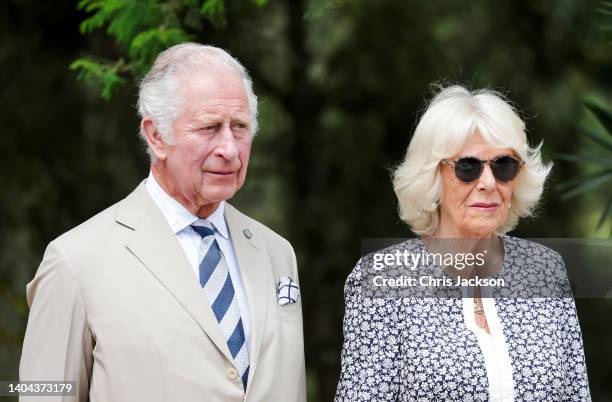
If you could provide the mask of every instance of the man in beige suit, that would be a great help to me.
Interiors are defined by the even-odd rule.
[[[124,199],[51,242],[34,279],[26,286],[30,312],[20,365],[20,381],[75,381],[76,395],[41,398],[58,401],[126,402],[230,402],[237,401],[280,402],[305,401],[305,376],[301,304],[295,255],[289,243],[270,229],[239,212],[226,202],[244,184],[253,136],[257,129],[257,103],[248,74],[238,61],[221,49],[197,44],[181,44],[162,52],[141,84],[139,93],[140,131],[152,160],[150,176]],[[22,396],[21,400],[41,400],[36,397]]]

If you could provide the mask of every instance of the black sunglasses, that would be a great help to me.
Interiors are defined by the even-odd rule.
[[[460,180],[466,183],[470,183],[478,179],[481,175],[485,164],[490,164],[491,170],[497,181],[506,182],[513,180],[518,174],[521,167],[525,162],[510,156],[504,155],[490,160],[483,160],[473,157],[464,157],[451,160],[442,160],[441,163],[453,166],[456,177]]]

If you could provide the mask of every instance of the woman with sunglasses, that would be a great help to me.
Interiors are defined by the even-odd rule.
[[[539,146],[532,149],[527,141],[524,123],[500,94],[487,90],[471,92],[459,85],[439,90],[419,121],[403,161],[393,174],[394,187],[399,203],[400,217],[418,237],[362,257],[348,278],[345,287],[346,306],[341,374],[335,402],[385,401],[587,401],[590,397],[580,329],[562,258],[558,253],[539,244],[507,235],[518,223],[519,218],[530,216],[538,202],[551,166],[542,163]],[[481,265],[473,264],[467,269],[452,262],[424,260],[441,251],[456,256],[474,252],[486,261]],[[473,281],[466,287],[453,279],[473,280],[479,277],[506,279],[506,288],[492,288]],[[418,270],[400,268],[405,267],[408,255],[421,262]],[[429,282],[410,281],[421,273],[428,273]],[[385,282],[385,264],[391,268]]]

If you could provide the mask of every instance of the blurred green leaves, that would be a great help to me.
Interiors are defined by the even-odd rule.
[[[70,64],[70,69],[78,71],[77,79],[85,81],[93,85],[101,88],[101,95],[103,99],[110,100],[113,90],[117,85],[125,83],[125,79],[120,76],[121,71],[126,68],[124,60],[120,59],[114,62],[109,62],[99,61],[89,57],[81,57]]]
[[[106,27],[106,33],[111,36],[125,53],[125,57],[114,60],[103,60],[97,57],[84,56],[71,63],[70,69],[78,72],[78,78],[99,89],[101,97],[107,100],[111,98],[114,88],[126,82],[127,76],[139,77],[146,73],[158,54],[167,48],[179,43],[194,40],[194,33],[187,31],[195,25],[194,20],[205,19],[216,28],[224,27],[227,22],[224,0],[204,0],[200,5],[198,0],[81,0],[77,8],[91,15],[83,20],[80,25],[80,32],[85,35],[92,34],[95,30]],[[250,0],[260,7],[266,4],[268,0]]]
[[[584,194],[599,188],[607,184],[612,181],[612,112],[604,107],[590,100],[584,103],[587,108],[603,128],[603,132],[587,128],[582,128],[578,131],[585,137],[600,148],[603,153],[601,155],[593,153],[573,154],[562,154],[558,155],[559,159],[576,163],[586,163],[594,166],[596,171],[580,177],[565,182],[559,185],[558,189],[564,193],[560,196],[562,200],[567,200],[579,195]],[[601,216],[598,221],[596,229],[599,230],[603,225],[612,212],[612,195],[610,195]]]
[[[607,184],[612,181],[612,111],[588,99],[584,104],[603,128],[603,132],[589,128],[579,128],[580,134],[598,146],[603,153],[564,154],[558,155],[559,159],[577,163],[585,163],[594,167],[596,171],[575,179],[564,182],[557,187],[564,193],[560,196],[562,200],[567,200],[579,195],[583,195]],[[596,230],[601,229],[608,217],[612,217],[612,195],[608,195],[608,199],[596,226]],[[595,10],[609,21],[612,17],[612,1],[600,1],[600,7]],[[601,29],[605,31],[612,30],[612,26],[608,21]],[[612,237],[612,227],[609,233]]]
[[[612,2],[610,1],[601,1],[600,6],[597,10],[600,14],[608,17],[612,18]],[[612,31],[612,24],[607,24],[603,26],[602,25],[602,29],[606,31]],[[608,43],[612,46],[612,41]]]
[[[205,0],[201,6],[201,10],[204,16],[214,25],[220,27],[225,25],[227,21],[225,17],[225,5],[224,0]]]

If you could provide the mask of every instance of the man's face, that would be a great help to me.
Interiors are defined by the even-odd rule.
[[[252,133],[248,102],[243,82],[238,76],[228,73],[220,73],[213,79],[197,74],[179,81],[183,99],[182,110],[173,123],[174,144],[164,146],[165,160],[160,160],[165,177],[162,181],[166,190],[193,213],[200,216],[206,216],[216,209],[219,202],[231,198],[241,187],[245,180],[250,153]]]

